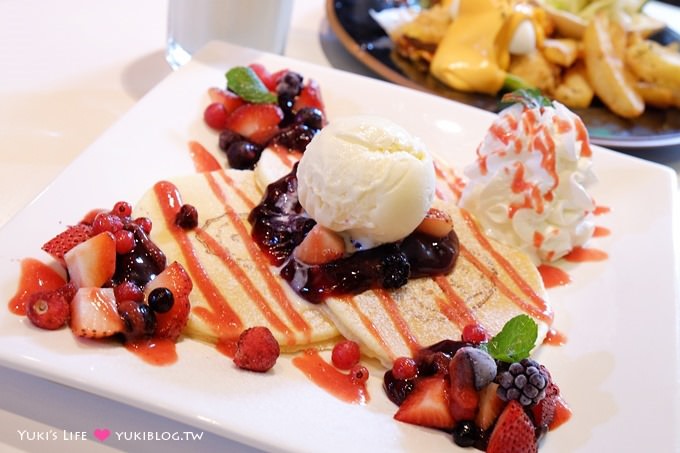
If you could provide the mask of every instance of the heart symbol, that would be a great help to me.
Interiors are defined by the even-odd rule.
[[[104,441],[110,436],[111,432],[109,429],[95,429],[94,431],[94,435],[98,440],[102,442]]]

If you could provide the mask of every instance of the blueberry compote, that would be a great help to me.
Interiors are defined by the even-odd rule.
[[[133,222],[126,222],[124,228],[133,232],[135,240],[133,249],[129,253],[116,255],[116,270],[112,280],[114,285],[127,281],[132,281],[140,287],[144,287],[147,283],[153,279],[165,269],[166,263],[166,258],[164,254],[152,240],[148,236],[141,226]]]
[[[449,273],[454,266],[459,250],[458,239],[454,231],[442,239],[415,232],[398,242],[386,244],[370,249],[356,252],[348,256],[320,265],[308,265],[296,259],[292,252],[316,223],[305,212],[298,200],[296,170],[296,164],[291,173],[269,185],[260,204],[251,211],[249,220],[253,227],[252,234],[253,238],[275,266],[282,266],[281,275],[297,293],[310,302],[320,303],[325,297],[359,293],[372,288],[397,288],[404,285],[410,278]]]

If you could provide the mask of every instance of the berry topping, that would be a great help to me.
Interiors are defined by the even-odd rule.
[[[116,241],[114,236],[111,232],[105,231],[72,248],[64,256],[70,279],[76,287],[101,287],[113,277],[116,266]]]
[[[175,224],[180,227],[184,229],[189,230],[194,228],[198,226],[198,212],[196,208],[192,205],[188,204],[183,204],[176,215],[175,220]]]
[[[361,354],[359,344],[351,340],[342,340],[333,347],[331,359],[334,366],[340,369],[349,370],[359,362]]]
[[[318,108],[310,107],[305,107],[296,112],[295,116],[294,123],[301,124],[314,131],[318,131],[322,129],[324,124],[324,117],[322,112]]]
[[[132,214],[132,207],[129,202],[120,201],[115,203],[111,213],[112,214],[116,215],[121,218],[129,218]]]
[[[153,336],[156,329],[156,317],[154,311],[146,304],[130,300],[125,301],[118,303],[117,310],[124,324],[124,333],[127,340],[133,340],[141,338]]]
[[[143,231],[146,235],[150,234],[152,229],[152,220],[147,217],[138,217],[133,220],[133,222],[141,227]]]
[[[170,289],[163,287],[159,287],[154,289],[149,293],[147,302],[150,308],[154,311],[158,313],[165,313],[169,311],[172,307],[174,303],[174,297],[172,292]]]
[[[115,232],[114,235],[116,246],[116,254],[126,254],[131,252],[134,247],[135,243],[134,234],[128,230],[122,229]]]
[[[204,111],[204,120],[207,125],[213,129],[219,131],[223,130],[226,126],[226,123],[229,115],[223,103],[217,102],[213,102],[206,107]]]
[[[238,140],[231,143],[226,149],[226,154],[228,163],[231,168],[243,170],[248,169],[253,169],[259,159],[263,149],[259,146],[247,140]]]
[[[418,369],[417,364],[415,360],[409,357],[398,357],[394,362],[391,370],[393,375],[395,379],[404,380],[408,380],[417,377],[418,373]]]
[[[473,447],[478,442],[480,435],[478,427],[471,421],[466,420],[464,421],[459,421],[455,426],[453,430],[453,440],[458,446],[465,447]]]
[[[434,208],[430,208],[425,217],[417,228],[417,231],[430,236],[440,238],[446,237],[453,229],[453,222],[449,214],[439,209]]]
[[[86,287],[78,289],[71,303],[70,324],[71,329],[75,335],[90,338],[99,338],[111,336],[124,331],[124,324],[117,311],[117,306],[113,289],[107,288]]]
[[[395,253],[386,255],[381,261],[380,267],[382,278],[382,287],[388,289],[399,288],[407,283],[410,271],[410,265],[407,256],[403,253],[397,252]]]
[[[472,370],[474,378],[474,385],[477,390],[479,390],[494,380],[497,374],[497,365],[493,358],[486,352],[484,350],[469,346],[460,349],[455,353],[454,360],[456,356],[463,355],[469,361],[472,366]]]
[[[449,410],[449,387],[445,376],[434,376],[432,377],[424,378],[417,381],[414,389],[406,398],[399,408],[394,417],[397,420],[404,422],[428,427],[444,429],[449,429],[453,428],[455,421]]]
[[[301,243],[295,248],[294,253],[295,258],[304,263],[312,265],[316,265],[326,263],[341,258],[345,252],[345,243],[341,236],[333,231],[318,224],[316,224],[309,232]]]
[[[75,289],[72,285],[68,284],[63,287],[52,291],[44,291],[32,294],[27,303],[26,308],[26,314],[30,321],[37,327],[48,330],[55,330],[60,328],[67,324],[70,316],[70,306],[69,304],[75,293]]]
[[[462,341],[468,343],[478,345],[482,343],[487,342],[489,338],[487,332],[484,327],[479,324],[468,324],[463,328],[462,335]]]
[[[352,367],[349,372],[349,376],[352,382],[359,384],[361,384],[367,381],[369,377],[369,372],[367,368],[362,365],[357,363]]]
[[[222,131],[219,135],[218,145],[221,150],[227,151],[231,144],[237,142],[241,141],[245,141],[245,138],[239,134],[233,131],[227,129],[227,130]]]
[[[92,228],[93,236],[103,232],[109,232],[114,233],[119,230],[123,229],[123,222],[119,216],[114,214],[108,213],[103,212],[98,214],[94,219],[92,224]]]
[[[267,327],[259,326],[249,328],[242,332],[238,339],[236,352],[233,361],[240,368],[257,372],[266,372],[274,366],[280,353],[280,347],[270,330]]]
[[[114,287],[114,292],[115,298],[117,302],[121,302],[127,300],[132,300],[138,302],[142,302],[144,299],[144,294],[142,290],[135,282],[131,281],[124,281]]]
[[[74,226],[70,226],[64,231],[45,243],[41,248],[47,253],[57,260],[63,263],[64,254],[80,243],[84,242],[93,236],[91,226],[87,224],[82,223]]]
[[[283,112],[276,104],[245,104],[239,107],[229,116],[225,122],[225,127],[241,135],[247,139],[259,145],[265,144],[271,138],[279,132],[278,126],[283,117]]]
[[[516,401],[510,401],[502,412],[490,437],[487,449],[487,453],[534,453],[538,451],[537,443],[535,439],[535,429],[531,420],[521,405]]]
[[[315,135],[315,131],[303,124],[293,124],[292,126],[282,131],[273,138],[272,142],[290,149],[302,152],[304,151]]]
[[[208,88],[208,94],[212,103],[219,103],[223,105],[226,114],[230,114],[238,107],[245,104],[246,101],[236,94],[230,91],[215,87]]]
[[[192,280],[182,265],[177,262],[173,262],[168,266],[154,279],[145,287],[145,293],[148,301],[149,296],[154,289],[164,287],[170,290],[172,293],[174,301],[170,310],[164,313],[156,312],[157,325],[156,332],[156,336],[162,338],[168,338],[174,340],[178,339],[187,323],[190,311],[190,306],[189,295],[193,286]]]
[[[549,378],[541,369],[539,364],[535,361],[531,359],[524,359],[519,362],[512,363],[507,370],[498,375],[496,381],[499,385],[498,390],[498,396],[505,401],[516,400],[524,406],[535,404],[545,397],[545,390],[549,382]]]

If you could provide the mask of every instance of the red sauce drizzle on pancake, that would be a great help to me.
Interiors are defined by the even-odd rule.
[[[470,325],[479,324],[465,302],[455,291],[448,280],[442,276],[436,276],[434,279],[446,296],[447,303],[440,298],[435,299],[442,312],[450,321],[454,323],[462,330],[465,326]]]
[[[198,142],[194,141],[190,141],[189,144],[190,155],[194,164],[194,166],[197,172],[205,172],[219,170],[223,167],[220,164],[210,152]]]
[[[292,359],[294,366],[300,370],[315,384],[340,400],[348,403],[359,404],[366,404],[370,399],[365,383],[358,383],[353,381],[348,375],[341,372],[336,368],[324,360],[315,349],[309,349]]]
[[[394,325],[397,329],[404,341],[408,346],[414,356],[422,347],[415,338],[409,328],[408,324],[401,315],[392,296],[386,290],[376,289],[374,292],[387,312]]]

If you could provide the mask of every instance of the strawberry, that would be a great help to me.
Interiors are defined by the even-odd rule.
[[[116,263],[116,241],[114,236],[111,232],[105,231],[77,245],[67,252],[64,256],[70,279],[76,287],[101,287],[114,275]]]
[[[71,302],[70,323],[71,329],[75,335],[88,338],[99,338],[108,337],[123,331],[123,322],[117,311],[114,290],[110,288],[84,287],[78,290]]]
[[[326,118],[324,103],[322,99],[319,85],[315,80],[311,79],[302,87],[300,94],[296,98],[292,111],[296,112],[305,107],[310,107],[319,109],[323,114],[323,118]]]
[[[546,389],[546,396],[530,409],[532,413],[535,425],[540,428],[546,428],[549,430],[553,430],[568,420],[571,415],[571,411],[561,396],[559,388],[551,379]],[[540,366],[545,369],[543,365]]]
[[[175,341],[179,338],[188,320],[190,309],[189,293],[192,291],[193,284],[191,279],[182,265],[177,262],[173,262],[164,269],[155,279],[148,283],[144,289],[145,297],[148,301],[148,295],[156,288],[166,287],[173,293],[173,304],[169,311],[162,313],[156,313],[156,318],[157,324],[155,337],[168,338]]]
[[[69,321],[70,315],[70,303],[75,295],[76,289],[72,284],[68,283],[63,286],[54,290],[37,292],[31,295],[26,305],[26,314],[30,321],[36,326],[43,329],[54,330],[61,328]]]
[[[75,246],[89,239],[92,235],[92,227],[87,224],[77,224],[79,225],[70,226],[64,231],[54,237],[44,244],[41,249],[63,264],[64,264],[64,255]]]
[[[417,231],[430,236],[440,238],[447,236],[453,229],[453,223],[449,214],[437,208],[430,208],[426,215],[417,228]]]
[[[492,382],[479,391],[479,409],[475,420],[475,424],[482,429],[486,430],[490,428],[504,409],[506,403],[497,395],[498,384]]]
[[[299,260],[307,264],[316,265],[326,263],[342,257],[345,252],[345,246],[343,238],[333,231],[318,224],[316,224],[309,232],[298,246],[294,250],[294,256]]]
[[[208,93],[210,100],[214,103],[219,103],[223,105],[225,110],[225,114],[229,115],[235,111],[239,107],[247,103],[246,101],[236,94],[230,91],[216,87],[212,87],[208,89]]]
[[[498,419],[497,423],[490,436],[487,449],[487,453],[534,453],[538,451],[537,443],[535,435],[535,428],[530,418],[521,405],[517,400],[513,400],[508,403]]]
[[[256,326],[244,330],[239,337],[237,344],[237,349],[233,359],[235,364],[240,368],[252,371],[261,372],[266,372],[274,366],[280,353],[280,346],[269,329],[263,326]]]
[[[280,123],[284,116],[280,106],[273,104],[246,104],[237,108],[227,119],[225,123],[225,127],[260,145],[264,145],[270,139],[279,132],[278,124]]]
[[[464,420],[475,420],[479,404],[479,395],[475,387],[475,377],[472,360],[469,355],[463,353],[459,350],[450,361],[449,366],[450,388],[450,408],[451,414],[455,420],[459,421]]]
[[[403,422],[427,427],[443,429],[451,429],[456,424],[449,410],[449,384],[444,376],[431,376],[417,381],[414,389],[403,402],[394,416],[395,419]]]
[[[257,75],[270,92],[276,92],[278,82],[283,75],[289,70],[287,69],[283,69],[273,73],[271,73],[261,64],[257,63],[253,63],[248,66],[257,74]]]

